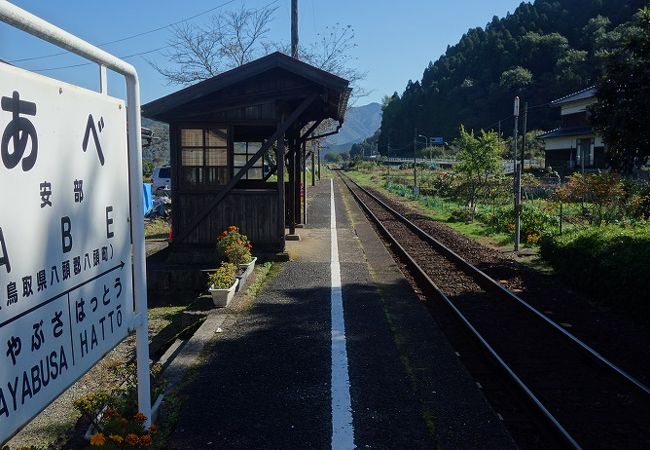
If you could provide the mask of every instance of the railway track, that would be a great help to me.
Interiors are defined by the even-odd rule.
[[[410,270],[411,274],[421,289],[441,302],[449,310],[527,403],[536,417],[541,418],[556,435],[557,441],[570,448],[650,448],[650,389],[548,318],[393,209],[373,194],[339,172],[341,179],[367,214],[375,223]]]

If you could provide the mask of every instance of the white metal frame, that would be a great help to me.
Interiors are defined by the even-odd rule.
[[[133,277],[133,283],[135,310],[131,318],[130,329],[136,331],[138,397],[138,408],[147,418],[146,427],[150,427],[152,412],[151,405],[149,359],[146,278],[144,232],[141,220],[144,215],[142,189],[142,159],[139,79],[135,68],[130,64],[108,53],[32,14],[6,1],[0,0],[0,20],[12,26],[92,61],[100,66],[100,92],[107,95],[107,82],[106,69],[110,69],[124,76],[126,80],[127,90],[127,115],[129,179]]]

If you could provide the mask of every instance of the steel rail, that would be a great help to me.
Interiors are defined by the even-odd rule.
[[[566,330],[515,294],[503,286],[484,272],[472,264],[435,238],[420,228],[415,224],[369,191],[347,177],[349,181],[398,218],[422,238],[431,244],[461,266],[466,273],[477,280],[484,288],[493,290],[501,297],[515,302],[532,313],[590,355],[595,361],[611,370],[645,394],[650,396],[650,388],[607,359],[594,349]]]
[[[578,449],[582,448],[569,432],[563,427],[559,421],[546,407],[518,375],[508,365],[473,325],[429,276],[377,217],[370,208],[347,183],[343,175],[339,171],[339,176],[356,200],[377,225],[402,257],[406,260],[409,266],[417,272],[418,277],[424,280],[435,295],[442,299],[489,355],[497,365],[533,405],[563,441],[572,448]],[[346,179],[374,199],[376,198],[348,177]]]

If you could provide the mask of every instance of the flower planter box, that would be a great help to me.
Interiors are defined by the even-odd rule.
[[[242,274],[238,275],[239,283],[237,290],[242,290],[247,284],[248,280],[254,269],[258,257],[253,257],[252,262],[245,264],[239,264],[238,266],[241,273]]]
[[[226,289],[214,288],[209,288],[210,293],[215,307],[227,307],[233,298],[240,281],[238,278],[237,278],[232,286]]]

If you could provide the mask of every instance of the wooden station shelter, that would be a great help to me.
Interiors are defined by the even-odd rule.
[[[322,137],[313,135],[319,124],[330,119],[338,122],[337,132],[343,122],[350,90],[348,81],[281,53],[276,52],[144,105],[142,115],[170,124],[170,163],[172,171],[172,223],[174,248],[208,248],[213,251],[219,233],[231,225],[238,225],[258,249],[283,251],[286,225],[294,235],[296,224],[302,223],[300,174],[304,172],[307,156],[307,142]]]

